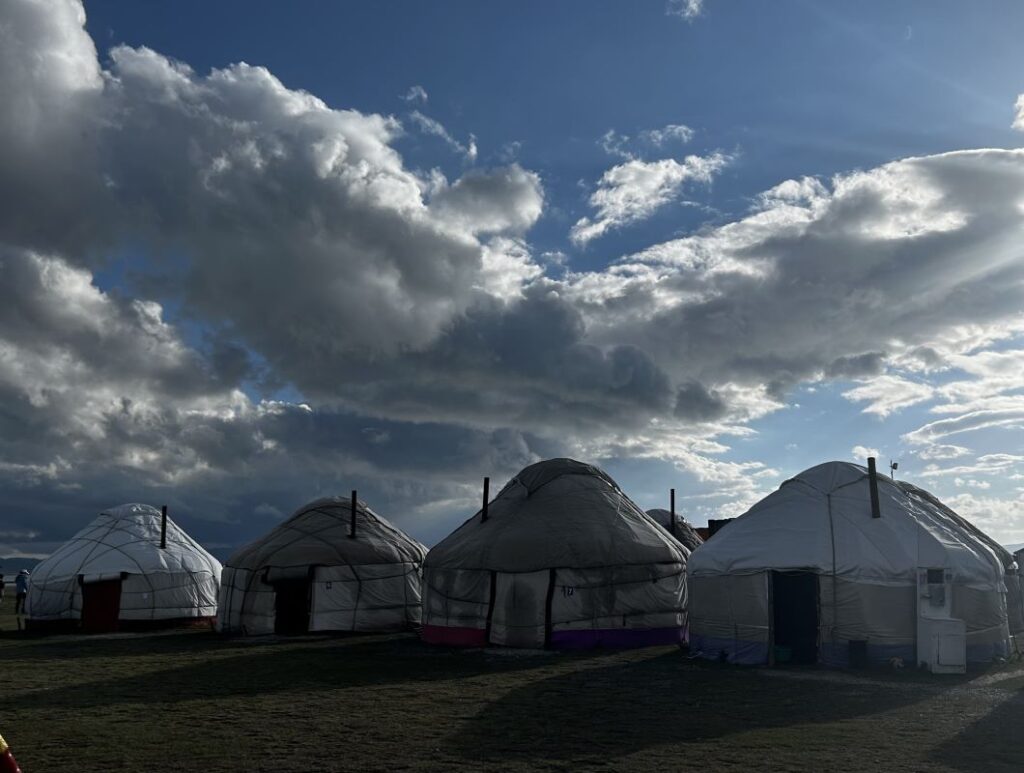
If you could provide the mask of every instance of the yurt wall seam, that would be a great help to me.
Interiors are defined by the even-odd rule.
[[[834,644],[836,639],[836,631],[839,627],[839,595],[838,582],[836,582],[836,526],[832,514],[832,494],[825,494],[825,502],[828,506],[828,534],[832,544],[832,624],[829,628],[829,641]]]

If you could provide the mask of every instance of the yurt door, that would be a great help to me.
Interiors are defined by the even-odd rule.
[[[120,612],[121,588],[121,579],[114,579],[85,583],[81,585],[82,597],[82,614],[81,618],[82,630],[86,633],[108,633],[117,631]]]
[[[311,585],[309,578],[279,580],[274,584],[275,592],[275,634],[300,634],[309,632]]]
[[[549,584],[551,580],[551,572],[545,569],[537,572],[523,573],[497,573],[489,642],[498,645],[531,648],[542,648],[545,644],[546,610]]]
[[[818,579],[816,573],[805,571],[773,571],[772,579],[773,633],[775,649],[775,661],[779,663],[789,662],[793,663],[810,664],[817,662],[818,656],[819,603],[818,592]]]

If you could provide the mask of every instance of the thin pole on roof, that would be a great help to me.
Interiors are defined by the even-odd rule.
[[[167,517],[167,513],[168,509],[166,505],[163,505],[161,509],[161,530],[160,549],[166,549],[166,539]]]
[[[356,523],[357,501],[357,491],[352,489],[351,496],[350,530],[349,538],[355,538],[356,534]]]
[[[670,530],[674,537],[676,533],[676,520],[675,497],[675,490],[673,487],[670,491]]]
[[[484,477],[483,492],[483,501],[481,515],[481,522],[486,522],[488,517],[489,484],[489,477]]]
[[[881,518],[876,469],[876,461],[874,457],[868,457],[868,465],[869,483],[872,518]]]

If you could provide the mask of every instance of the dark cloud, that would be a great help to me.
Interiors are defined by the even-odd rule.
[[[828,378],[837,379],[850,379],[878,375],[884,371],[886,356],[884,352],[870,352],[864,354],[840,357],[832,361],[825,370],[825,374]]]
[[[728,412],[728,405],[718,392],[708,389],[697,381],[692,381],[681,386],[677,391],[674,412],[675,416],[686,421],[700,422],[705,421],[716,421],[726,416]]]

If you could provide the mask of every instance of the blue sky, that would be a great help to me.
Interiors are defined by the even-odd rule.
[[[1007,543],[1023,542],[1024,400],[1012,377],[1024,363],[1018,177],[1024,181],[1017,100],[1024,88],[1024,8],[1013,2],[702,2],[684,19],[683,3],[130,3],[65,1],[46,19],[30,0],[11,5],[0,94],[15,108],[0,127],[0,196],[17,204],[0,223],[11,289],[18,285],[37,334],[0,326],[0,384],[12,408],[7,444],[0,444],[0,485],[9,492],[0,552],[40,554],[111,499],[168,499],[197,535],[225,547],[247,540],[309,498],[359,487],[377,508],[429,544],[472,513],[481,476],[503,479],[536,458],[564,453],[602,464],[644,507],[663,505],[672,485],[691,520],[737,514],[792,474],[824,460],[857,458],[871,448]]]

